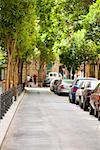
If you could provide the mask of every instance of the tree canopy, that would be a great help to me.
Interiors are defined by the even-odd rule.
[[[100,54],[100,41],[99,37],[100,27],[100,0],[48,0],[50,1],[44,0],[27,0],[21,1],[23,0],[1,0],[1,22],[0,26],[1,42],[1,46],[5,51],[7,55],[8,71],[13,70],[13,65],[17,66],[18,74],[21,70],[19,72],[19,66],[22,66],[24,62],[28,62],[28,61],[37,59],[40,63],[40,72],[43,71],[43,66],[49,64],[55,60],[57,56],[60,56],[61,63],[65,64],[68,70],[72,68],[77,69],[78,65],[79,65],[83,62],[88,61],[94,61],[98,58],[98,54]],[[10,81],[10,72],[6,80]],[[13,72],[12,75],[13,78]]]
[[[83,13],[82,15],[77,9],[77,12],[79,12],[78,17],[78,18],[75,22],[73,19],[74,24],[76,24],[76,27],[78,26],[78,28],[75,28],[74,28],[73,32],[71,32],[72,37],[68,37],[68,42],[65,43],[69,43],[69,44],[62,47],[61,58],[61,62],[65,63],[68,68],[69,68],[70,65],[70,69],[73,65],[77,67],[79,65],[83,62],[88,61],[96,61],[97,56],[98,58],[98,53],[100,53],[100,42],[99,38],[100,14],[100,0],[97,0],[96,2],[89,6],[88,10],[87,11],[87,6],[84,10],[85,14]],[[75,13],[74,14],[75,16]],[[73,17],[73,14],[72,15]],[[74,63],[71,63],[72,62]]]

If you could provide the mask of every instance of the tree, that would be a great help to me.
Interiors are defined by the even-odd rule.
[[[34,15],[34,1],[29,1],[11,0],[12,1],[5,0],[1,0],[1,24],[0,26],[1,30],[0,34],[1,32],[2,43],[7,53],[7,65],[8,63],[7,72],[7,76],[6,89],[9,89],[11,86],[11,84],[14,84],[14,69],[17,70],[17,76],[18,74],[18,63],[21,62],[21,57],[25,54],[20,53],[24,48],[24,51],[30,49],[28,46],[29,46],[28,44],[26,49],[25,47],[25,43],[29,43],[25,41],[27,40],[28,42],[29,33],[30,33],[28,28],[30,27],[26,24],[28,24],[28,20],[30,23],[30,16]],[[21,35],[23,31],[23,37],[22,39]],[[26,29],[26,33],[24,29],[24,27]],[[17,85],[19,81],[17,81],[16,83]],[[17,77],[16,80],[18,80]],[[20,43],[22,44],[19,44]]]
[[[95,4],[94,2],[94,4],[90,6],[89,12],[85,17],[85,18],[83,22],[83,26],[86,30],[87,31],[86,35],[86,39],[87,41],[91,41],[92,44],[93,42],[96,46],[97,53],[100,54],[100,40],[99,36],[100,28],[99,30],[100,26],[100,0],[97,0]]]
[[[54,0],[47,1],[43,0],[41,1],[37,1],[36,6],[37,6],[36,10],[37,18],[37,25],[36,32],[37,30],[36,39],[36,48],[38,49],[39,53],[39,62],[38,79],[39,83],[41,84],[41,83],[43,79],[43,74],[44,68],[46,65],[47,64],[53,61],[54,59],[54,53],[52,49],[52,47],[54,43],[53,35],[51,30],[49,29],[51,29],[51,25],[52,23],[50,19],[51,9],[53,6]]]
[[[90,12],[85,15],[80,13],[82,12],[78,11],[79,15],[77,18],[77,13],[72,14],[72,18],[73,24],[76,24],[76,27],[74,26],[72,34],[70,38],[67,38],[69,42],[69,44],[67,45],[63,45],[61,49],[62,49],[61,57],[61,61],[66,64],[67,68],[69,68],[69,66],[73,68],[73,64],[74,65],[74,69],[77,69],[78,65],[79,65],[83,62],[85,63],[87,61],[94,61],[96,59],[97,55],[98,52],[97,52],[100,46],[99,45],[100,42],[96,42],[100,39],[98,37],[99,33],[98,30],[100,28],[95,25],[98,23],[94,23],[100,18],[97,14],[100,14],[99,11],[99,4],[100,6],[99,0],[96,0],[98,1],[91,6],[90,5],[90,10],[89,8],[88,10],[86,6],[85,13],[88,12],[87,10]],[[91,28],[93,28],[90,23],[91,21],[92,19],[94,25],[94,29],[95,33],[91,32]],[[68,43],[67,40],[66,43]],[[75,19],[76,17],[76,21]],[[81,17],[81,21],[80,19]],[[78,29],[77,27],[78,25]],[[91,38],[90,36],[91,34]],[[74,63],[71,63],[72,62]]]
[[[50,0],[48,1],[44,0],[38,1],[40,0],[27,0],[23,1],[19,0],[1,0],[1,22],[0,26],[1,42],[7,54],[7,61],[8,65],[7,70],[7,80],[6,87],[8,90],[11,86],[11,83],[16,86],[17,84],[22,83],[22,73],[23,65],[26,61],[26,63],[32,59],[36,59],[40,62],[39,73],[39,79],[40,81],[44,78],[42,77],[43,69],[47,64],[54,61],[56,57],[60,54],[62,63],[65,63],[69,71],[72,68],[76,69],[79,64],[83,61],[87,60],[87,58],[95,59],[96,53],[100,48],[98,39],[99,35],[99,8],[98,10],[100,0],[98,0],[89,8],[93,1],[94,0],[81,0],[83,1],[77,0]],[[13,74],[16,70],[16,76]]]

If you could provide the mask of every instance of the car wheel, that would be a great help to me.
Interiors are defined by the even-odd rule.
[[[89,111],[90,116],[91,115],[94,115],[94,110],[90,104]]]
[[[68,98],[69,102],[71,102],[70,97],[69,95]]]
[[[100,120],[100,115],[98,118],[99,122]]]
[[[83,105],[83,110],[86,111],[87,110],[86,103],[84,100]]]
[[[58,95],[61,96],[62,95],[59,91]]]
[[[100,122],[100,110],[98,113],[98,119]]]
[[[70,96],[68,96],[68,99],[71,104],[72,102]]]
[[[51,87],[50,90],[51,91],[52,91]]]
[[[98,117],[98,112],[95,108],[94,113],[94,115],[97,119]]]
[[[79,105],[79,102],[77,101],[74,103],[77,105]]]
[[[83,108],[83,105],[81,101],[81,97],[79,97],[79,104],[80,108]]]

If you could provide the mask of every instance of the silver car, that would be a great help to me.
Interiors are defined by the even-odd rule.
[[[60,83],[57,87],[56,92],[58,95],[64,94],[69,95],[69,93],[70,93],[73,81],[74,80],[68,79],[62,79]]]

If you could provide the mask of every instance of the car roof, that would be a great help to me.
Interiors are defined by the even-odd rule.
[[[98,80],[96,78],[88,77],[80,77],[75,80]]]

